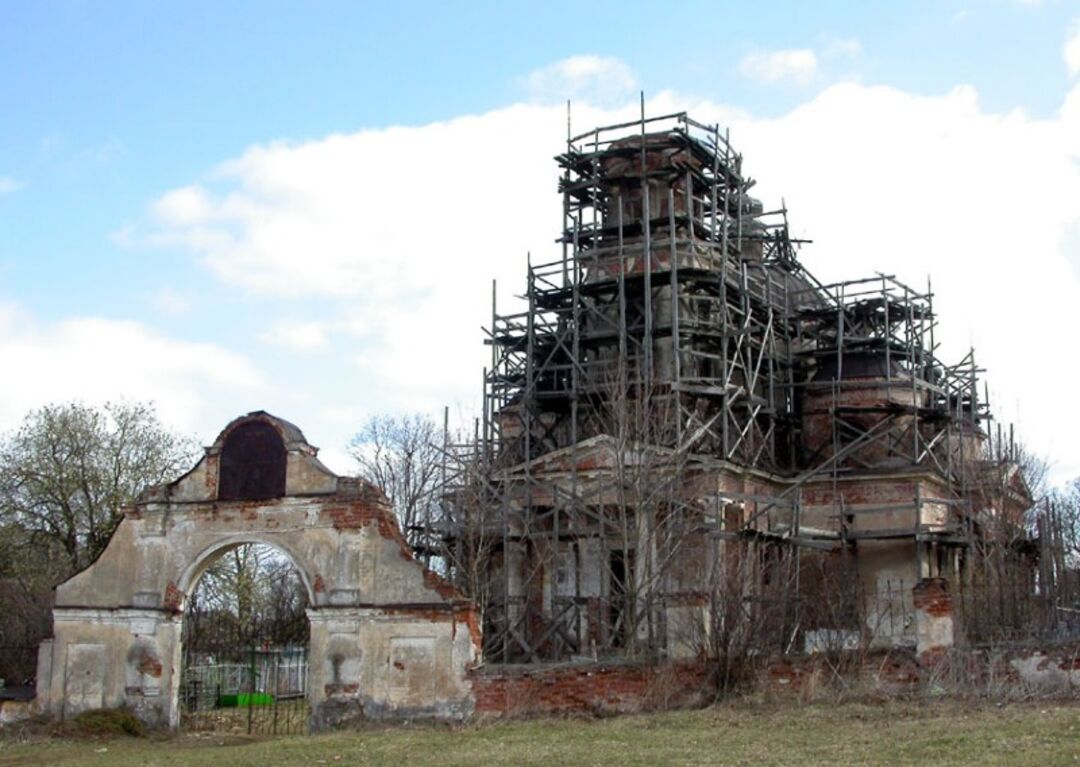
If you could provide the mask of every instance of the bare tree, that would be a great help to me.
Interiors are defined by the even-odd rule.
[[[492,571],[495,547],[502,541],[498,519],[500,492],[494,477],[493,455],[480,444],[478,437],[465,438],[459,435],[446,447],[445,468],[440,474],[431,539],[437,552],[436,557],[429,565],[446,574],[465,597],[472,600],[482,615],[492,596]]]
[[[1013,460],[1030,494],[1033,505],[1037,505],[1046,498],[1050,490],[1049,484],[1050,464],[1046,457],[1037,453],[1024,443],[1020,442],[1015,445]]]
[[[611,642],[628,655],[652,654],[665,643],[662,609],[667,595],[684,576],[679,566],[697,523],[689,461],[693,440],[677,433],[673,426],[677,418],[675,396],[660,386],[628,385],[625,368],[621,363],[614,379],[605,381],[606,398],[591,428],[612,438],[612,474],[605,479],[613,503],[604,504],[608,555],[602,562],[609,590]]]
[[[48,541],[34,540],[30,532],[15,524],[0,525],[0,677],[13,684],[32,678],[36,669],[36,645],[51,632],[51,589],[69,572],[60,546]]]
[[[103,550],[121,516],[121,508],[146,487],[172,478],[187,468],[197,452],[194,441],[170,431],[158,420],[152,404],[121,402],[96,408],[77,403],[45,406],[28,414],[20,428],[0,443],[0,520],[28,531],[34,540],[60,546],[67,561],[68,574],[84,567]]]
[[[432,418],[419,414],[401,416],[381,415],[370,418],[349,443],[348,450],[357,463],[357,474],[380,488],[389,497],[404,533],[411,544],[418,545],[424,536],[425,528],[433,517],[440,477],[442,435]]]
[[[242,544],[223,554],[207,569],[194,590],[186,608],[184,627],[185,654],[190,659],[202,656],[212,656],[220,660],[240,656],[248,648],[261,645],[279,646],[307,644],[308,631],[305,610],[308,605],[307,593],[295,567],[280,551],[264,544]]]
[[[702,644],[706,655],[715,664],[717,688],[721,695],[750,680],[759,663],[771,653],[783,648],[782,643],[776,641],[783,631],[785,598],[793,583],[793,553],[789,547],[778,547],[772,550],[778,556],[766,565],[756,543],[732,538],[719,546],[712,559],[709,575],[707,622]]]
[[[1041,585],[1051,603],[1052,622],[1057,633],[1080,637],[1080,478],[1076,478],[1044,503],[1045,512],[1040,531],[1042,565],[1040,571]]]
[[[104,548],[121,517],[121,508],[147,486],[172,478],[188,467],[196,455],[196,443],[163,427],[149,403],[115,403],[96,408],[76,403],[50,405],[28,413],[18,431],[0,438],[0,647],[9,648],[0,660],[0,676],[19,679],[33,674],[33,649],[50,631],[52,587],[91,562]]]
[[[1048,503],[1043,504],[1043,514],[1048,524],[1047,535],[1052,535],[1061,550],[1062,565],[1080,577],[1080,477],[1049,493]]]

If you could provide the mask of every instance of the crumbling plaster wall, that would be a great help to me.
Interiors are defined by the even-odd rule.
[[[237,421],[263,420],[275,426],[288,444],[285,497],[251,501],[216,501],[218,462],[221,444],[238,422],[230,425],[195,469],[174,483],[147,491],[126,514],[98,561],[57,588],[53,640],[42,647],[39,699],[44,710],[66,717],[85,709],[129,705],[150,723],[177,725],[183,608],[203,572],[222,553],[245,542],[274,545],[291,559],[308,591],[311,637],[309,694],[314,728],[329,726],[351,719],[405,716],[466,717],[473,707],[466,670],[479,659],[480,637],[474,613],[449,585],[414,560],[383,495],[367,483],[335,476],[316,461],[313,448],[289,432],[296,428],[260,413]]]
[[[850,552],[863,605],[864,628],[872,648],[914,647],[919,643],[918,616],[912,589],[924,579],[952,575],[956,555],[944,547],[941,551],[915,539],[916,528],[921,534],[947,532],[958,518],[950,512],[950,488],[938,477],[925,473],[867,471],[834,479],[809,482],[798,491],[798,524],[801,535],[817,536],[826,541],[840,539],[842,524],[853,544]],[[776,498],[784,492],[785,483],[748,472],[717,472],[717,492],[720,496]],[[756,530],[785,534],[796,526],[794,496],[790,494],[786,501],[776,505],[752,523]],[[731,504],[724,526],[737,531],[761,506],[748,501]]]

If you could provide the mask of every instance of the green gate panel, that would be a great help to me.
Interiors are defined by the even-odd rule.
[[[243,693],[239,694],[220,695],[217,702],[218,707],[225,708],[238,708],[268,706],[273,705],[274,701],[274,696],[268,693]]]

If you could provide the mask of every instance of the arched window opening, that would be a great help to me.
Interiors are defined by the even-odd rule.
[[[188,729],[274,734],[307,732],[308,722],[308,650],[311,630],[306,616],[308,593],[299,572],[282,552],[268,545],[251,543],[228,548],[206,569],[188,599],[183,617],[180,704],[182,726]]]
[[[282,438],[273,426],[259,421],[253,421],[240,425],[229,434],[222,448],[218,494],[219,500],[263,500],[285,495],[287,454]]]

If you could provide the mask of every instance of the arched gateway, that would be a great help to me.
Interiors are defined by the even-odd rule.
[[[176,726],[179,718],[178,697],[181,655],[181,624],[185,603],[206,567],[224,550],[243,543],[264,543],[278,548],[292,560],[308,592],[311,636],[309,694],[312,727],[318,729],[360,718],[424,716],[454,718],[467,716],[473,707],[466,670],[478,660],[480,638],[475,614],[450,585],[413,559],[382,492],[365,481],[334,475],[316,459],[316,452],[296,426],[260,411],[230,422],[194,468],[175,482],[147,489],[126,512],[104,552],[93,564],[56,588],[53,638],[41,645],[37,696],[42,708],[62,717],[87,709],[128,705],[148,722]]]

